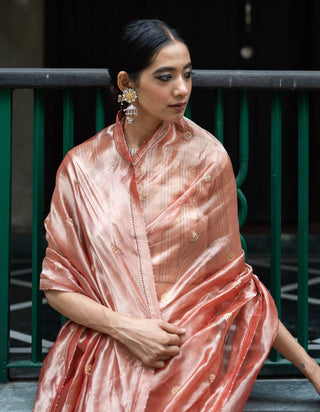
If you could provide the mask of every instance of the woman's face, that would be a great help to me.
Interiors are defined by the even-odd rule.
[[[157,126],[161,120],[170,121],[176,121],[183,117],[191,92],[192,85],[191,76],[191,61],[189,52],[184,43],[177,41],[173,41],[162,48],[150,66],[143,70],[140,74],[139,80],[133,85],[138,94],[138,98],[135,104],[137,106],[139,118],[150,125]]]

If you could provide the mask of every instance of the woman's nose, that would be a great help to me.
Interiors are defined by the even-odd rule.
[[[180,78],[177,82],[175,86],[174,92],[175,96],[180,96],[178,95],[185,96],[189,93],[189,88],[190,88],[185,79]]]

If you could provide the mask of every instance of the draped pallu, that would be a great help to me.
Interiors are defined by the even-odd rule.
[[[69,321],[65,323],[44,362],[40,375],[34,411],[93,411],[98,412],[183,411],[241,411],[259,371],[268,354],[278,327],[277,313],[271,296],[246,263],[240,243],[235,180],[230,160],[221,144],[209,133],[187,119],[174,123],[163,122],[133,156],[128,152],[120,119],[68,153],[58,171],[50,212],[45,222],[48,244],[40,282],[41,290],[51,289],[83,294],[115,311],[137,318],[160,318],[185,328],[180,354],[166,362],[165,368],[155,370],[145,366],[120,343],[112,338]],[[160,299],[156,294],[165,289]]]

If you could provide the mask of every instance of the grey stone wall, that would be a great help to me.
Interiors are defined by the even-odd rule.
[[[0,67],[5,68],[22,67],[43,67],[44,55],[44,0],[0,0]],[[32,220],[32,156],[33,122],[33,94],[31,90],[14,90],[13,95],[13,148],[12,157],[13,161],[12,176],[12,228],[13,234],[31,234]]]

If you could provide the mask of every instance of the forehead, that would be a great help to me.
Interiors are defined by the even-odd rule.
[[[151,64],[147,69],[151,71],[156,70],[161,67],[168,67],[179,68],[184,67],[191,62],[190,55],[188,49],[185,44],[179,41],[173,41],[164,46],[156,56],[153,60]]]

